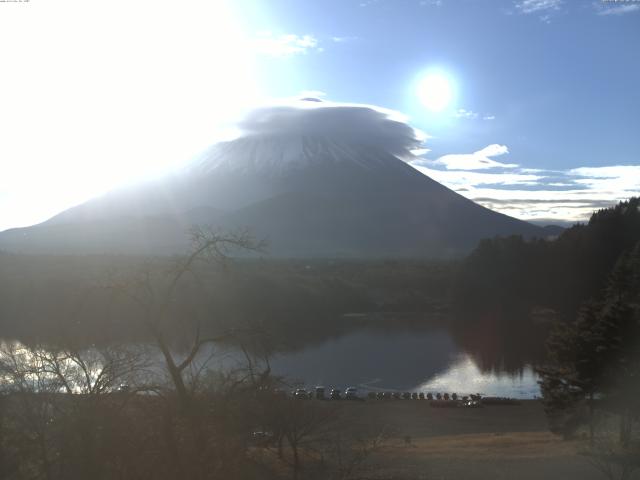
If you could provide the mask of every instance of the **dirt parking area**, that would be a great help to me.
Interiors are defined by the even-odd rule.
[[[537,401],[524,401],[518,406],[487,406],[480,408],[432,408],[427,401],[391,401],[344,402],[340,407],[344,418],[354,429],[369,432],[383,428],[392,434],[392,439],[371,457],[367,477],[382,479],[456,479],[527,480],[531,479],[586,480],[605,479],[580,452],[586,447],[581,441],[565,441],[549,432],[542,405]]]

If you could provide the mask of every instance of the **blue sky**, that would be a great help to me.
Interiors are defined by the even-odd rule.
[[[5,70],[0,80],[0,169],[0,229],[35,223],[115,186],[172,168],[222,136],[228,125],[258,103],[312,94],[336,102],[360,103],[394,110],[405,116],[408,123],[428,135],[425,153],[411,164],[456,191],[491,208],[528,220],[561,222],[587,219],[590,211],[640,193],[640,2],[608,2],[585,0],[321,0],[258,0],[161,2],[146,0],[126,3],[61,0],[57,2],[0,3],[0,61]],[[419,84],[433,70],[446,77],[454,96],[442,111],[432,112],[421,100]]]
[[[302,90],[320,90],[333,100],[379,105],[406,113],[411,124],[429,134],[427,160],[421,164],[424,172],[487,205],[527,219],[583,220],[590,211],[640,190],[640,120],[640,3],[543,0],[492,2],[440,0],[358,0],[325,2],[274,1],[257,15],[254,28],[268,30],[272,38],[291,33],[316,41],[312,47],[280,56],[268,55],[261,62],[263,79],[275,96],[286,96]],[[455,82],[456,97],[446,113],[430,114],[417,100],[414,85],[421,74],[433,67],[446,72]],[[496,154],[488,159],[519,167],[470,169],[457,168],[464,154],[482,158],[482,151]],[[546,201],[532,205],[537,198]]]
[[[269,8],[262,20],[256,19],[254,28],[285,34],[309,35],[316,39],[321,52],[309,49],[307,54],[263,61],[262,76],[273,96],[288,96],[302,90],[322,90],[333,100],[376,104],[398,110],[410,116],[412,123],[439,138],[432,145],[434,154],[445,154],[456,150],[471,151],[492,143],[509,141],[510,150],[525,162],[533,162],[540,168],[567,168],[579,161],[583,166],[600,165],[606,157],[606,163],[634,161],[640,149],[640,136],[636,135],[640,102],[640,4],[616,4],[608,9],[597,3],[542,0],[528,3],[541,8],[527,13],[515,2],[388,0],[307,2],[298,0],[280,1],[268,1]],[[451,73],[458,85],[457,107],[483,116],[494,115],[494,122],[465,119],[445,121],[431,118],[422,109],[410,87],[420,72],[435,65]],[[625,14],[601,14],[621,6],[636,7]]]

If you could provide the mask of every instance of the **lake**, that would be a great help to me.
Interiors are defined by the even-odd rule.
[[[485,396],[503,396],[519,398],[533,398],[540,395],[537,377],[532,367],[523,360],[519,368],[507,372],[499,368],[479,368],[476,355],[464,349],[446,327],[403,327],[395,324],[382,327],[362,326],[272,355],[269,361],[273,374],[283,377],[289,386],[303,386],[310,388],[320,385],[330,388],[358,387],[361,392],[372,391],[447,392],[461,395],[479,393]],[[204,364],[209,368],[229,371],[246,366],[246,358],[238,347],[220,344],[207,344],[195,359],[195,368]],[[148,366],[147,373],[164,376],[164,361],[156,347],[148,344],[139,344],[126,347],[143,353]],[[91,354],[96,350],[88,349],[84,356],[98,369],[101,357]],[[185,356],[177,353],[176,358]]]
[[[276,354],[270,361],[273,373],[286,377],[293,384],[297,382],[309,388],[319,385],[344,389],[349,386],[355,386],[364,391],[371,390],[442,392],[455,392],[459,394],[480,393],[484,395],[508,396],[518,398],[533,398],[540,395],[537,376],[530,365],[523,365],[519,372],[482,371],[477,365],[472,356],[457,345],[452,336],[445,328],[417,329],[390,329],[362,328],[291,352]],[[227,368],[242,358],[236,350],[227,348],[222,356],[213,362],[222,368]]]

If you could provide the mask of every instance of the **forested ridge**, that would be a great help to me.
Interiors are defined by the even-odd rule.
[[[196,284],[194,278],[184,279],[176,294],[176,303],[197,310],[204,330],[213,333],[227,330],[249,322],[264,324],[279,342],[279,348],[293,348],[337,334],[349,327],[341,316],[350,313],[440,313],[448,303],[455,265],[447,262],[412,261],[273,260],[265,259],[229,259],[225,267],[202,263],[195,266],[200,284]],[[144,340],[146,335],[137,322],[138,311],[130,301],[114,295],[112,285],[131,285],[171,270],[176,262],[172,258],[98,255],[84,256],[31,256],[0,253],[0,325],[4,338],[53,342],[62,337],[86,344]],[[179,341],[182,326],[174,325],[171,334]],[[355,323],[357,316],[348,322]]]
[[[586,225],[579,223],[566,230],[556,239],[540,239],[526,240],[520,236],[501,237],[483,240],[462,264],[454,287],[454,302],[460,308],[470,310],[499,306],[506,309],[511,308],[517,311],[526,311],[534,307],[549,307],[557,310],[566,318],[572,318],[584,300],[598,296],[605,285],[609,274],[620,256],[634,247],[640,240],[640,198],[632,198],[613,207],[595,211]]]

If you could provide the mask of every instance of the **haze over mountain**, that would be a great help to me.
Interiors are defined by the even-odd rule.
[[[35,253],[96,253],[169,254],[183,252],[189,245],[188,228],[195,224],[206,224],[227,229],[248,228],[258,237],[268,239],[268,254],[285,257],[447,257],[467,253],[481,238],[512,234],[546,236],[542,228],[489,210],[470,201],[419,172],[405,162],[416,158],[411,151],[422,146],[425,137],[392,112],[368,106],[306,100],[282,105],[267,106],[253,111],[238,125],[240,135],[234,140],[218,143],[179,171],[159,179],[115,190],[68,210],[38,225],[6,231],[0,234],[0,248],[11,251]]]

